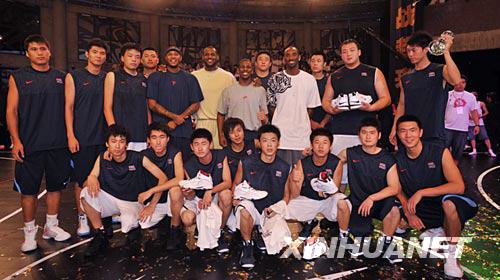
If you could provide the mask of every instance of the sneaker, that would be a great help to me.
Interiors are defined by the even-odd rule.
[[[24,237],[25,239],[21,247],[21,251],[25,253],[36,250],[37,248],[36,235],[38,230],[38,226],[33,227],[35,228],[29,229],[25,227],[23,229],[24,233]]]
[[[384,243],[383,246],[383,257],[388,260],[390,264],[393,264],[398,263],[404,261],[398,256],[399,255],[394,253],[396,250],[396,243],[395,245],[394,240],[395,239],[386,237],[384,238],[380,238],[379,241]],[[394,242],[394,246],[391,250],[391,253],[393,254],[386,254],[386,253],[389,248],[392,242],[393,244]]]
[[[70,234],[59,227],[57,223],[48,227],[47,223],[44,227],[44,229],[42,237],[44,239],[53,239],[56,241],[63,241],[68,240],[71,236]]]
[[[221,234],[218,240],[217,252],[221,254],[221,253],[225,253],[229,252],[229,244],[226,240],[223,231],[221,231]]]
[[[310,239],[309,237],[305,243],[303,251],[303,258],[306,260],[311,260],[319,257],[325,253],[327,252],[327,245],[323,242],[320,241],[319,238],[315,237],[311,237]]]
[[[359,98],[357,94],[359,93],[355,92],[352,92],[354,93],[350,93],[347,95],[348,97],[349,110],[355,110],[360,108],[362,104],[360,99]]]
[[[373,99],[372,98],[372,97],[368,95],[364,95],[358,92],[355,93],[357,99],[361,102],[367,103],[371,103]]]
[[[398,227],[397,227],[395,231],[395,234],[400,235],[404,235],[406,233],[406,229]]]
[[[496,157],[497,155],[492,151],[494,150],[489,149],[488,152],[489,156],[492,157]]]
[[[471,156],[477,155],[477,151],[475,149],[473,150],[469,153],[467,154]]]
[[[449,245],[448,255],[445,260],[444,267],[444,272],[447,276],[460,278],[463,277],[463,270],[458,260],[455,256],[456,250],[456,245]]]
[[[253,245],[254,247],[253,241],[249,240],[251,241],[243,241],[243,245],[242,252],[240,258],[240,263],[241,267],[246,268],[253,268],[255,263],[255,259],[253,253]]]
[[[304,224],[302,229],[299,235],[298,239],[302,241],[305,240],[310,237],[313,229],[318,225],[319,221],[315,219],[313,219],[313,220],[307,223],[307,222]]]
[[[104,233],[105,231],[106,238],[111,239],[113,236],[112,218],[113,217],[104,217],[106,218],[102,218],[102,222],[104,229]]]
[[[91,257],[96,255],[104,251],[107,247],[109,243],[108,238],[107,240],[106,235],[104,229],[98,229],[100,230],[96,230],[95,234],[87,248],[84,253],[86,257]]]
[[[176,227],[171,227],[170,230],[166,248],[166,250],[177,250],[182,248],[182,242],[181,237],[182,237],[180,225]]]
[[[338,191],[338,188],[331,177],[326,171],[324,171],[319,173],[318,178],[313,178],[310,183],[312,188],[316,191],[319,192],[323,192],[329,194],[333,194]]]
[[[80,237],[84,237],[89,235],[90,233],[90,228],[88,224],[87,216],[84,214],[79,214],[78,217],[79,221],[79,225],[77,231],[77,235]]]
[[[211,176],[207,173],[201,170],[200,170],[197,175],[197,176],[191,179],[187,180],[183,180],[179,182],[179,186],[182,188],[197,190],[204,190],[211,189],[213,188],[213,184]]]
[[[264,198],[269,194],[265,191],[256,190],[249,185],[246,180],[236,186],[235,189],[234,195],[234,199],[258,200]]]
[[[134,253],[134,254],[139,252],[141,245],[141,238],[142,236],[141,229],[142,228],[138,227],[131,230],[127,233],[127,247],[130,252]]]
[[[121,222],[121,216],[119,215],[113,215],[112,218],[112,224],[120,224]]]
[[[425,231],[419,235],[419,239],[422,240],[429,237],[445,237],[445,234],[446,236],[444,229],[441,227],[437,227],[439,228],[432,228]]]
[[[338,97],[333,100],[332,101],[332,107],[337,107],[339,110],[344,111],[349,111],[350,109],[349,102],[349,98],[347,94],[340,94]]]
[[[348,249],[350,255],[355,258],[363,255],[362,246],[362,239],[355,238],[351,233],[344,234],[346,235],[340,234],[340,236],[341,240],[343,239],[347,239],[346,242],[346,246],[348,245],[353,249]],[[340,246],[343,246],[343,242],[341,241]],[[357,249],[351,247],[356,245]]]
[[[265,252],[266,250],[266,246],[264,240],[263,240],[261,232],[257,229],[255,243],[255,245],[260,251]]]

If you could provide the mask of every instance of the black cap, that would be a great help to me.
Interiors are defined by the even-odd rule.
[[[175,51],[179,53],[181,55],[182,55],[181,51],[178,47],[172,46],[170,47],[166,50],[165,54],[167,54],[171,51]]]

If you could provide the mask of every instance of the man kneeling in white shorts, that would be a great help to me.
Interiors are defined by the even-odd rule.
[[[297,220],[305,223],[302,230],[299,235],[299,240],[305,240],[310,236],[313,228],[317,226],[319,221],[315,218],[318,213],[323,214],[325,218],[330,221],[349,222],[349,216],[350,204],[345,201],[346,196],[338,190],[338,186],[341,184],[343,164],[338,157],[330,153],[332,142],[332,136],[328,130],[321,128],[314,130],[310,136],[312,155],[300,160],[295,166],[292,172],[290,184],[290,201],[288,205],[288,214],[287,219]]]
[[[138,152],[126,150],[128,142],[128,134],[122,126],[112,125],[108,128],[107,141],[108,151],[112,159],[110,160],[104,159],[103,152],[98,158],[92,170],[84,184],[84,188],[80,196],[82,207],[95,230],[95,234],[85,253],[86,256],[93,256],[103,251],[108,246],[108,239],[102,222],[102,218],[121,215],[121,229],[123,233],[127,233],[127,239],[134,245],[138,244],[140,233],[139,222],[144,227],[149,227],[148,222],[161,219],[154,209],[162,194],[157,192],[153,197],[151,202],[145,207],[138,202],[138,195],[146,188],[145,175],[146,170],[158,179],[158,184],[162,185],[167,181],[164,173],[144,155]]]

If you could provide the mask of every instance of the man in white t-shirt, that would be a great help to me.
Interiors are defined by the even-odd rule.
[[[478,100],[478,92],[470,92],[475,96],[477,101],[477,106],[476,104],[478,115],[479,121],[479,125],[480,129],[477,135],[474,134],[475,125],[474,121],[470,115],[469,121],[469,125],[468,138],[471,143],[472,151],[468,154],[472,156],[477,155],[476,144],[476,135],[481,140],[483,140],[488,150],[488,154],[492,157],[496,157],[496,155],[492,149],[492,145],[490,140],[484,123],[484,119],[489,113],[488,109],[484,102]]]
[[[300,59],[299,50],[292,46],[285,49],[284,54],[284,70],[273,75],[268,82],[268,89],[267,100],[268,104],[274,112],[272,120],[272,124],[278,127],[282,134],[279,147],[278,156],[290,164],[294,164],[302,158],[301,151],[310,145],[308,141],[311,131],[310,116],[315,107],[321,106],[321,102],[315,78],[310,74],[299,69],[299,63]]]
[[[455,85],[454,90],[449,92],[445,115],[445,125],[446,141],[445,146],[449,148],[456,163],[458,164],[463,152],[467,138],[467,136],[469,125],[469,115],[471,116],[475,125],[474,130],[474,135],[478,134],[479,130],[479,119],[477,111],[477,101],[474,95],[469,92],[465,91],[466,81],[465,75],[464,77],[463,75],[459,83]]]

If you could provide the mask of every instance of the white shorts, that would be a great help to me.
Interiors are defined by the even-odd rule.
[[[155,210],[152,215],[147,221],[143,222],[139,221],[139,224],[143,230],[151,227],[155,225],[159,222],[167,215],[171,217],[170,205],[169,205],[168,201],[164,203],[159,203],[155,206]]]
[[[301,222],[313,220],[317,214],[321,213],[330,221],[337,221],[337,205],[338,201],[346,198],[346,195],[342,193],[337,193],[323,200],[315,200],[304,196],[300,196],[296,198],[290,200],[287,206],[287,214],[286,219],[296,220]]]
[[[356,146],[361,144],[361,143],[358,136],[356,135],[344,135],[334,134],[333,137],[333,143],[331,151],[332,154],[337,155],[343,150],[350,147]],[[344,163],[343,168],[342,180],[341,182],[342,184],[346,184],[348,183],[348,179],[347,172],[348,172],[346,163],[345,165]]]
[[[193,200],[184,199],[184,204],[181,210],[180,214],[181,214],[187,210],[189,210],[196,214],[197,215],[199,214],[200,210],[198,207],[198,204],[201,199],[202,201],[202,199],[195,196]],[[216,193],[214,197],[213,195],[212,204],[214,203],[217,204],[218,202],[218,194],[217,195]]]
[[[147,147],[147,143],[145,142],[129,142],[127,148],[127,150],[130,150],[140,152],[146,149]]]
[[[254,223],[254,227],[256,225],[261,225],[261,214],[255,207],[253,202],[249,200],[242,200],[239,205],[235,208],[236,228],[240,230],[240,214],[242,209],[244,209],[248,211],[252,218]]]
[[[96,197],[91,197],[87,190],[87,188],[83,188],[80,197],[84,199],[91,207],[101,214],[101,218],[109,217],[115,215],[121,215],[121,229],[123,233],[126,233],[133,229],[138,227],[139,225],[138,217],[141,206],[138,202],[127,201],[119,199],[104,191],[100,190]],[[83,210],[83,204],[82,207]]]

